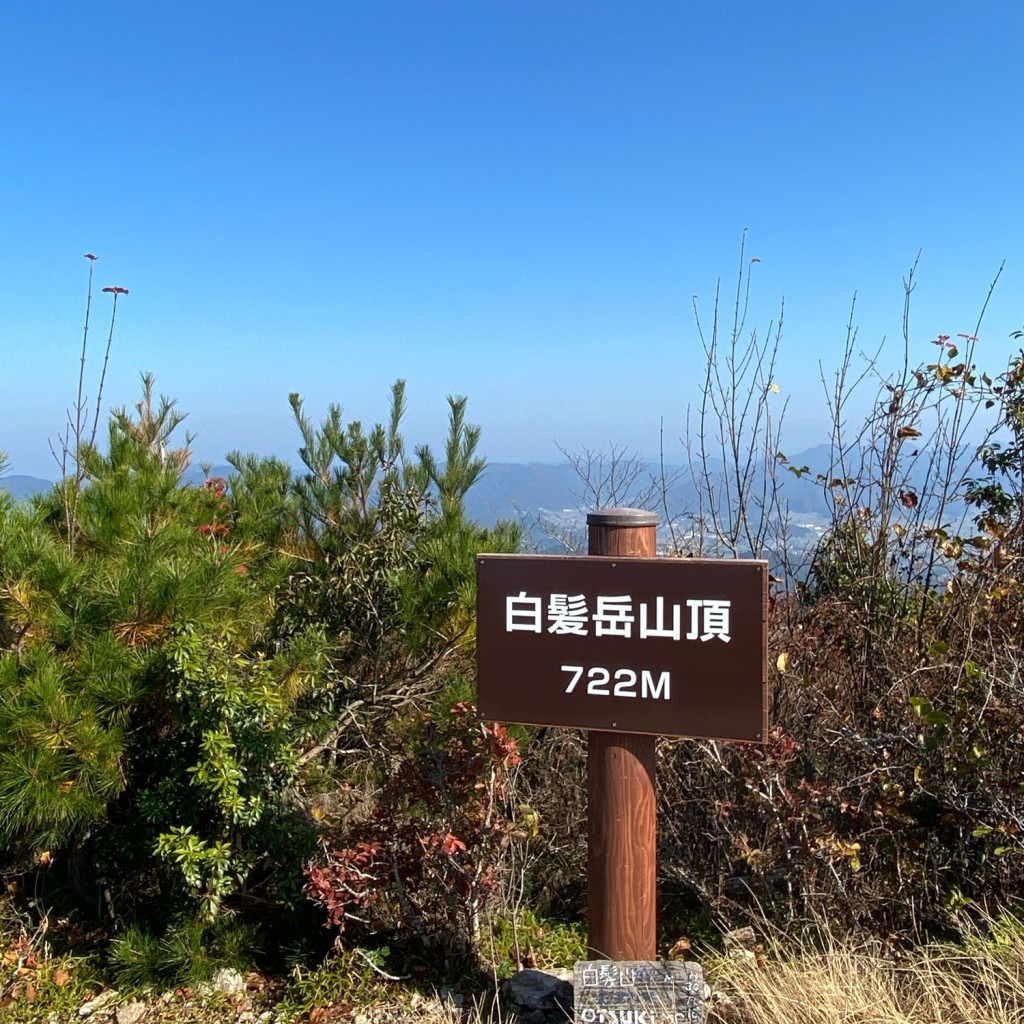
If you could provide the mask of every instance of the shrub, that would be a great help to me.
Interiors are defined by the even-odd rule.
[[[724,926],[746,923],[764,913],[780,925],[825,917],[835,925],[902,941],[959,930],[950,912],[967,900],[1000,907],[1024,895],[1020,871],[1024,822],[1021,665],[1020,502],[1022,355],[994,378],[974,365],[978,331],[933,339],[938,353],[915,366],[908,326],[913,273],[908,277],[903,361],[888,375],[871,359],[858,371],[853,327],[829,396],[834,421],[830,453],[820,475],[777,454],[787,486],[820,486],[833,519],[809,563],[778,559],[780,582],[769,604],[770,734],[762,746],[665,739],[659,746],[659,863],[663,900],[695,914],[714,913]],[[584,895],[572,882],[584,874],[582,809],[569,797],[582,783],[567,781],[565,758],[579,748],[579,738],[567,733],[535,745],[524,796],[546,821],[544,856],[530,878],[535,900],[568,899],[578,912]],[[703,502],[689,540],[703,550],[777,557],[765,510],[785,508],[782,476],[756,472],[749,478],[727,460],[720,476],[706,468]],[[749,404],[731,405],[737,382],[710,369],[696,443],[711,447],[691,453],[696,466],[715,467],[707,451],[770,451],[778,424],[764,411],[773,389],[749,387]],[[744,366],[772,366],[774,345],[740,344],[735,326],[730,350],[749,354]],[[857,382],[878,387],[863,422],[851,414],[851,392]],[[726,503],[742,501],[745,486],[751,507],[726,511]],[[740,544],[736,523],[752,526]]]
[[[479,950],[482,909],[497,892],[503,851],[517,834],[510,776],[519,761],[518,744],[503,726],[478,724],[473,706],[461,702],[442,715],[426,713],[402,720],[386,739],[390,771],[366,808],[354,808],[354,819],[324,836],[324,859],[310,867],[307,893],[326,910],[329,921],[342,933],[354,927],[363,932],[411,931],[423,946],[462,955]]]

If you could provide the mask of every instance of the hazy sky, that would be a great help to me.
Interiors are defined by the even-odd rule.
[[[971,331],[1000,263],[1007,263],[982,327],[979,362],[997,373],[1017,346],[1008,336],[1024,322],[1024,56],[1024,6],[1007,2],[577,2],[573,0],[379,0],[285,3],[5,0],[0,8],[0,441],[16,473],[55,476],[47,441],[56,439],[75,394],[89,252],[97,254],[95,283],[129,288],[120,303],[105,400],[130,404],[144,370],[187,411],[199,454],[217,461],[232,447],[293,457],[298,442],[286,395],[298,390],[314,415],[338,401],[350,418],[380,419],[394,378],[408,379],[410,441],[441,439],[447,393],[468,394],[470,419],[483,425],[483,451],[494,460],[557,460],[555,441],[570,449],[619,443],[654,452],[663,418],[671,456],[703,372],[691,296],[709,319],[717,280],[733,292],[744,228],[754,272],[750,325],[764,332],[786,300],[777,400],[789,399],[789,442],[794,448],[824,439],[819,360],[830,374],[839,359],[854,291],[862,347],[874,349],[885,335],[896,359],[906,273],[921,249],[911,325],[912,359],[932,360],[934,336]],[[109,305],[95,300],[86,392],[95,398]]]

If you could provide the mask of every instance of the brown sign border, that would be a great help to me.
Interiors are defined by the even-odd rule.
[[[478,709],[482,719],[613,732],[748,742],[762,742],[768,729],[768,563],[759,559],[730,560],[486,554],[477,557],[477,623]],[[505,596],[523,591],[546,598],[552,591],[587,594],[590,609],[605,580],[612,591],[629,589],[636,602],[646,600],[651,607],[656,594],[669,602],[691,598],[727,598],[733,602],[730,644],[714,638],[706,643],[655,638],[586,637],[505,630]],[[563,686],[570,676],[560,672],[561,664],[586,665],[604,663],[650,669],[657,680],[663,670],[672,673],[673,691],[667,706],[658,700],[617,697],[590,697],[580,690],[567,700]]]

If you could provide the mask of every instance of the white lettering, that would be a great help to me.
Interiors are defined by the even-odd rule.
[[[548,606],[548,633],[566,635],[587,635],[588,612],[585,595],[551,594]]]
[[[678,641],[681,635],[681,610],[678,604],[671,605],[672,613],[672,624],[669,628],[665,626],[665,599],[659,595],[655,601],[655,624],[650,626],[648,618],[648,604],[642,601],[640,605],[640,638],[655,637],[666,637]]]
[[[616,681],[613,692],[613,696],[626,697],[637,697],[635,690],[637,677],[636,672],[631,669],[625,668],[615,670],[614,676]]]
[[[596,597],[596,610],[590,615],[586,594],[550,593],[545,607],[544,598],[521,591],[516,595],[506,595],[506,632],[522,632],[541,633],[545,631],[554,635],[589,636],[589,622],[594,622],[594,635],[632,639],[636,623],[639,639],[658,638],[707,642],[714,639],[727,643],[731,642],[731,599],[692,598],[684,601],[689,613],[688,631],[683,633],[682,606],[658,595],[652,602],[640,601],[637,616],[631,595],[601,595]]]
[[[595,635],[621,636],[628,638],[632,636],[632,625],[635,620],[632,610],[632,598],[627,594],[617,596],[597,596],[597,610],[592,618],[595,623]]]
[[[726,643],[730,642],[730,618],[731,600],[710,600],[690,599],[686,603],[691,612],[690,621],[690,629],[686,636],[687,641],[699,639],[702,643],[716,637]]]
[[[580,679],[584,670],[583,666],[567,665],[561,665],[561,671],[566,672],[573,673],[573,676],[565,690],[565,693],[572,693]]]
[[[651,671],[643,670],[641,681],[641,693],[643,697],[655,699],[662,698],[666,700],[670,699],[670,673],[666,671],[661,671],[657,684],[655,684]]]
[[[541,597],[528,597],[525,591],[521,591],[518,596],[506,596],[506,632],[521,631],[538,633],[542,632],[541,611]]]
[[[671,699],[671,685],[670,672],[666,670],[656,672],[646,669],[638,671],[627,666],[611,669],[601,666],[588,667],[579,665],[563,664],[559,669],[570,676],[564,692],[571,695],[575,690],[586,672],[587,681],[586,694],[590,696],[612,696],[622,698]],[[636,982],[623,980],[619,973],[606,972],[595,976],[595,982],[604,985],[613,985]]]
[[[608,685],[610,677],[610,673],[607,669],[595,666],[589,670],[588,675],[589,682],[587,689],[588,695],[609,696]]]

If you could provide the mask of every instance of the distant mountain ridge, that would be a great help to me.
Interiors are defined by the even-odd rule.
[[[466,511],[471,518],[487,526],[502,518],[519,518],[521,514],[535,514],[541,510],[555,512],[580,509],[587,501],[586,484],[568,461],[559,463],[529,462],[525,463],[489,462],[466,497]],[[811,472],[802,479],[784,472],[780,477],[791,512],[819,514],[825,510],[822,488],[814,482],[815,474],[828,471],[829,447],[824,445],[793,455],[789,461],[795,467],[809,466]],[[666,492],[667,505],[674,515],[694,508],[697,503],[697,491],[688,467],[677,465],[665,466],[665,475],[670,482]],[[53,481],[26,475],[11,474],[0,478],[0,490],[5,490],[19,500],[47,492],[53,485]],[[205,477],[200,465],[192,465],[184,476],[186,484],[199,485]],[[229,477],[234,471],[230,465],[218,464],[210,468],[210,476]],[[640,476],[639,486],[661,471],[653,461]]]
[[[47,492],[53,485],[53,481],[26,475],[13,474],[0,477],[0,490],[6,491],[18,500]]]
[[[55,481],[22,474],[0,475],[0,491],[6,491],[13,497],[20,500],[46,493],[54,486]],[[188,468],[183,478],[185,483],[195,485],[201,484],[204,478],[204,473],[198,465]],[[226,478],[235,470],[227,464],[211,467],[210,476],[220,476]]]
[[[500,518],[517,518],[520,512],[534,513],[540,510],[555,512],[581,509],[588,501],[587,487],[569,462],[556,464],[536,463],[488,463],[480,477],[465,497],[468,516],[486,525]],[[779,475],[783,499],[788,502],[791,513],[821,515],[827,510],[822,487],[816,481],[816,475],[829,470],[829,450],[826,445],[793,455],[789,463],[798,468],[808,466],[809,472],[800,478],[783,470]],[[668,484],[664,497],[671,514],[678,515],[698,508],[698,490],[688,466],[666,464],[664,472]],[[632,493],[638,491],[647,480],[660,477],[660,467],[653,463],[645,470]],[[717,471],[719,464],[712,462],[710,468],[712,473]]]

